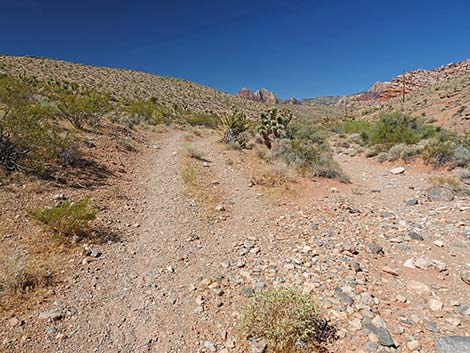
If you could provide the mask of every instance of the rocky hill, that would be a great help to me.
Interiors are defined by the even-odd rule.
[[[392,79],[390,84],[386,85],[380,93],[380,100],[384,101],[394,97],[402,95],[404,90],[405,94],[420,89],[428,87],[455,79],[462,76],[470,74],[470,59],[465,59],[467,60],[455,63],[451,63],[441,67],[429,70],[420,69],[413,71],[407,72]]]
[[[332,106],[336,104],[342,97],[343,96],[317,96],[319,97],[301,99],[301,104],[312,105],[310,104],[315,104]]]
[[[266,104],[271,105],[280,104],[284,104],[297,105],[302,103],[299,100],[293,97],[286,99],[279,99],[273,92],[266,89],[260,89],[253,92],[246,88],[242,88],[236,95],[249,100]]]
[[[254,102],[195,83],[186,80],[156,75],[132,70],[84,65],[58,60],[34,57],[0,56],[0,72],[16,75],[32,76],[42,81],[55,80],[61,82],[74,82],[89,87],[110,92],[115,98],[145,99],[154,98],[161,103],[169,105],[176,104],[181,105],[192,111],[199,112],[205,112],[224,113],[234,107],[251,115],[257,115],[259,111],[265,109],[264,105]]]

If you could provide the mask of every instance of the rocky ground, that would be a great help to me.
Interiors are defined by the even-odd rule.
[[[215,216],[207,217],[207,209],[188,194],[180,173],[180,166],[185,157],[186,132],[172,130],[164,133],[152,141],[123,178],[124,197],[106,211],[106,221],[122,234],[120,241],[107,244],[81,244],[70,258],[71,270],[49,299],[29,315],[19,316],[12,312],[0,320],[0,346],[6,352],[242,352],[247,351],[235,328],[241,306],[254,291],[276,285],[295,286],[318,297],[325,315],[338,329],[339,339],[330,346],[330,352],[470,352],[468,339],[439,337],[470,335],[470,199],[463,194],[456,196],[438,188],[429,193],[428,177],[437,173],[419,166],[409,166],[391,171],[396,165],[377,164],[360,156],[338,155],[337,159],[353,181],[348,185],[330,181],[300,179],[285,192],[274,192],[270,188],[252,184],[255,153],[227,150],[217,143],[219,136],[213,132],[205,132],[191,142],[204,156],[204,161],[196,161],[196,171],[209,176],[206,181],[207,191],[222,199],[215,209]],[[250,352],[263,352],[263,346],[250,348]]]

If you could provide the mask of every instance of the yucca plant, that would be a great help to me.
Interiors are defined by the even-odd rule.
[[[232,145],[237,142],[242,149],[246,146],[246,138],[244,134],[249,128],[249,121],[244,113],[239,111],[234,110],[231,114],[226,116],[221,119],[222,124],[225,129],[223,140],[224,143]]]

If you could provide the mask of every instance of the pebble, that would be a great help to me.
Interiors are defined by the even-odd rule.
[[[217,352],[217,348],[215,344],[213,342],[209,341],[205,341],[203,345],[204,347],[205,348],[212,352]]]

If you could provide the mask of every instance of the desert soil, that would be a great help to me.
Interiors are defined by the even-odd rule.
[[[324,315],[338,328],[339,339],[330,346],[332,352],[434,352],[434,340],[439,336],[470,335],[470,288],[468,274],[470,267],[470,198],[459,194],[451,201],[429,201],[427,197],[428,177],[437,173],[419,166],[406,166],[403,174],[393,175],[389,170],[396,165],[377,164],[360,156],[338,155],[337,159],[352,180],[351,184],[320,180],[301,180],[289,186],[289,190],[276,190],[252,184],[255,153],[227,150],[217,143],[218,135],[209,131],[190,142],[203,154],[205,161],[190,159],[197,173],[206,175],[205,191],[216,195],[221,204],[210,210],[191,196],[181,176],[181,164],[187,161],[185,132],[173,130],[163,133],[145,149],[121,183],[125,196],[106,211],[106,219],[123,234],[119,241],[103,245],[81,244],[70,260],[73,270],[55,290],[54,295],[30,315],[13,320],[7,317],[1,322],[0,341],[6,352],[244,352],[243,343],[236,333],[237,316],[252,291],[275,285],[295,286],[317,297],[322,306]],[[97,257],[85,256],[79,247],[91,247],[102,254]]]

